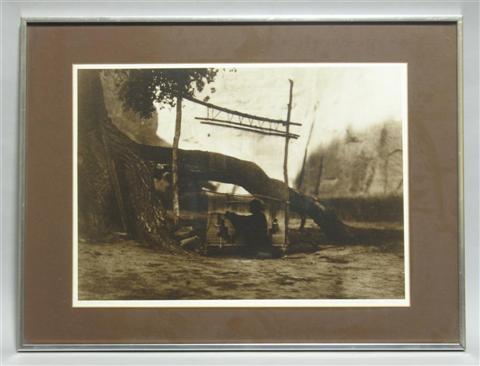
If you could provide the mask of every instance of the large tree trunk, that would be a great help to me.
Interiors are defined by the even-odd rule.
[[[139,241],[157,245],[170,246],[173,242],[169,233],[171,231],[161,202],[153,190],[152,172],[153,166],[139,157],[138,146],[113,125],[106,111],[101,83],[98,70],[80,70],[78,76],[78,171],[79,235],[84,238],[97,241],[108,240],[113,232],[124,229]]]
[[[77,128],[78,144],[77,164],[78,178],[78,228],[80,236],[88,240],[101,241],[109,240],[113,232],[121,230],[120,221],[118,215],[118,207],[115,203],[114,191],[111,184],[107,157],[100,127],[101,122],[107,118],[103,100],[102,88],[97,71],[84,70],[79,72],[78,79],[78,124]]]
[[[117,168],[117,174],[119,178],[120,188],[126,207],[126,220],[128,224],[129,233],[139,241],[154,245],[169,246],[175,243],[171,235],[172,232],[171,223],[167,218],[163,205],[159,197],[155,194],[152,176],[153,176],[154,164],[150,164],[139,155],[139,145],[135,143],[127,137],[110,122],[105,120],[103,128],[106,140]]]

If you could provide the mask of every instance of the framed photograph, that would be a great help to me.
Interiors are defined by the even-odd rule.
[[[22,86],[23,135],[23,217],[21,262],[22,306],[19,350],[463,350],[465,345],[463,257],[462,42],[462,18],[446,17],[433,19],[321,19],[304,21],[214,20],[206,22],[140,19],[126,22],[79,19],[25,19],[23,23]]]

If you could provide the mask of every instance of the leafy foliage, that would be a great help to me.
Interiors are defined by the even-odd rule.
[[[213,82],[218,71],[217,69],[207,68],[199,68],[195,69],[137,69],[121,71],[117,76],[117,80],[119,87],[119,97],[123,101],[125,109],[132,110],[139,113],[142,118],[150,118],[155,111],[155,102],[165,105],[176,106],[177,96],[193,96],[196,91],[201,92],[207,84]],[[213,87],[210,92],[216,92]]]

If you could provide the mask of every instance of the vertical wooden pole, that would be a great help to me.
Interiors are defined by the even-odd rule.
[[[290,123],[292,104],[293,80],[289,79],[290,86],[289,93],[289,99],[287,112],[286,129],[285,143],[284,156],[284,166],[283,164],[285,187],[286,187],[285,218],[284,224],[285,226],[285,247],[288,247],[289,241],[289,226],[288,228],[289,222],[289,205],[290,201],[289,192],[288,166],[288,153],[289,143]]]
[[[182,96],[181,91],[179,86],[179,90],[176,103],[176,118],[175,131],[172,149],[172,204],[174,224],[176,226],[178,225],[180,216],[179,197],[179,190],[178,167],[178,150],[181,130],[182,108]]]

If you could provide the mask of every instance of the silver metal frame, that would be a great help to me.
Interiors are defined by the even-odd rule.
[[[141,352],[162,351],[466,351],[465,288],[464,190],[463,95],[463,16],[457,15],[445,16],[312,16],[237,16],[227,17],[205,16],[134,17],[29,17],[21,19],[20,90],[20,111],[19,162],[20,166],[19,181],[19,200],[18,235],[19,239],[18,264],[19,271],[18,278],[18,301],[21,307],[16,320],[18,329],[17,350],[25,352],[50,351],[68,352],[115,351],[137,351]],[[67,23],[79,24],[126,23],[197,23],[199,22],[222,23],[273,23],[277,22],[294,23],[310,22],[321,23],[341,22],[345,23],[366,22],[389,22],[393,23],[404,22],[455,22],[457,26],[457,47],[458,141],[458,181],[459,195],[458,200],[459,210],[458,214],[459,268],[459,343],[271,343],[169,344],[40,344],[23,344],[23,271],[26,187],[24,174],[26,150],[26,95],[27,25],[32,24],[52,23],[56,24]]]

